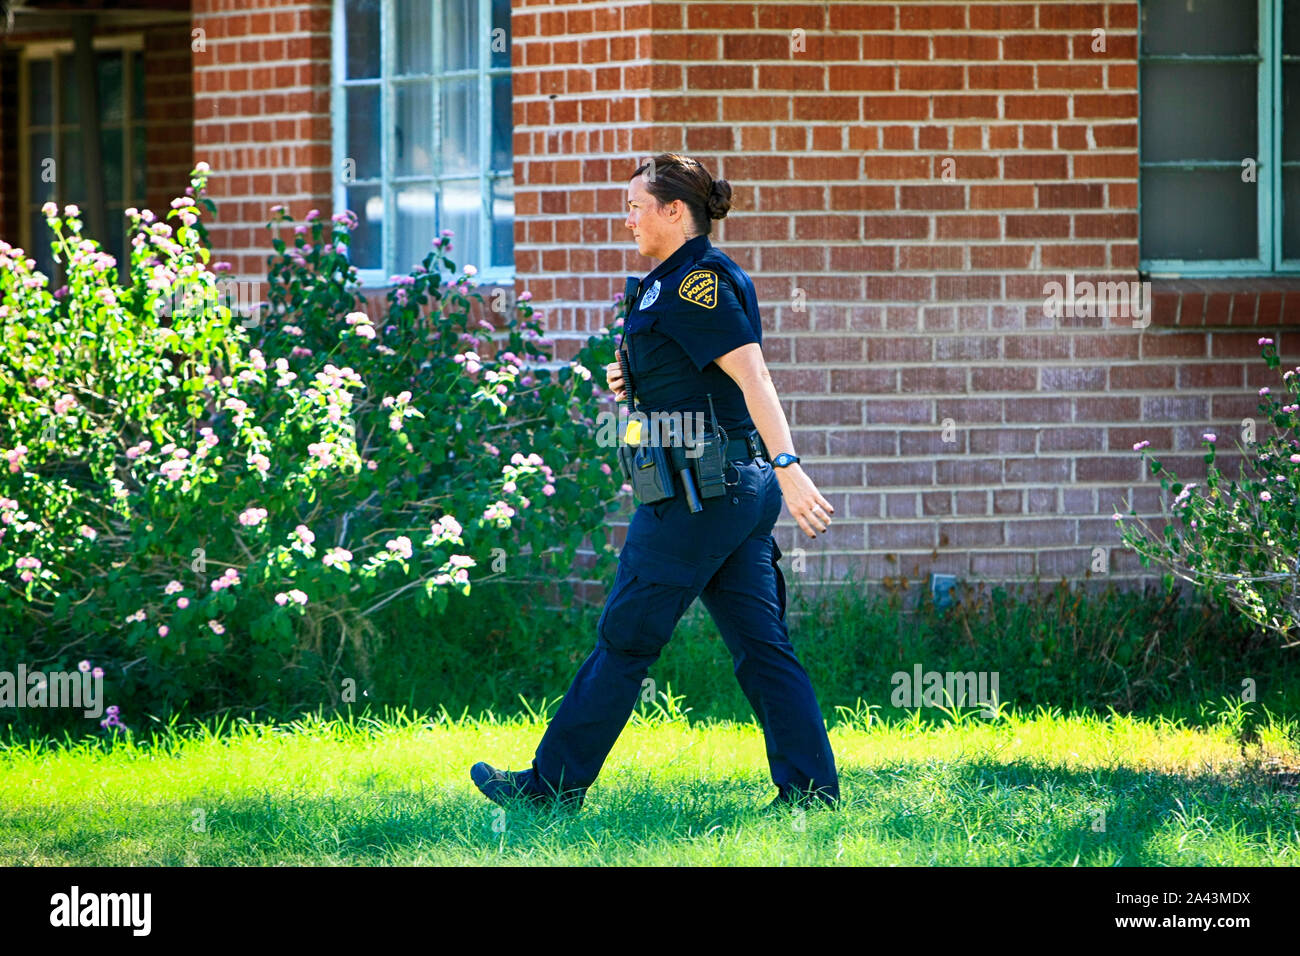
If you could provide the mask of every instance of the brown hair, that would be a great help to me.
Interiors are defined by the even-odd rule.
[[[732,187],[726,180],[714,180],[698,161],[675,153],[660,153],[635,170],[633,177],[649,172],[645,190],[663,205],[679,199],[685,203],[691,215],[696,235],[711,233],[711,219],[723,219],[731,207]]]

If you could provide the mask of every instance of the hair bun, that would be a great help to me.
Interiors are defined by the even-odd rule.
[[[711,219],[723,219],[731,208],[731,201],[732,189],[728,181],[719,179],[712,182],[707,202],[707,210]]]

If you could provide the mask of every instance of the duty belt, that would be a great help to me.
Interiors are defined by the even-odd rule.
[[[770,460],[758,431],[754,429],[745,435],[728,440],[726,452],[726,461],[745,460],[760,458]]]

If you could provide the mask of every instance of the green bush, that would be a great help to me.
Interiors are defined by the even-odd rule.
[[[1160,475],[1161,489],[1176,496],[1171,503],[1165,495],[1166,510],[1175,517],[1158,532],[1131,511],[1128,517],[1115,513],[1125,544],[1135,550],[1145,568],[1154,562],[1166,569],[1166,585],[1177,576],[1205,590],[1220,606],[1234,608],[1253,624],[1286,637],[1300,627],[1300,480],[1300,414],[1300,370],[1283,372],[1282,381],[1290,395],[1285,402],[1275,398],[1270,387],[1261,387],[1259,409],[1273,429],[1264,441],[1256,441],[1254,421],[1243,421],[1245,474],[1241,481],[1224,482],[1214,458],[1219,436],[1211,431],[1202,436],[1208,470],[1205,494],[1197,493],[1195,483],[1185,484],[1156,458],[1150,458],[1151,472]],[[1268,368],[1277,369],[1279,360],[1272,338],[1259,338]],[[1146,459],[1149,440],[1133,445]]]
[[[141,712],[310,705],[340,701],[347,677],[364,680],[382,637],[372,621],[379,610],[403,604],[435,617],[479,577],[554,575],[590,532],[603,570],[613,563],[599,526],[619,502],[605,451],[596,446],[590,415],[600,392],[590,372],[613,356],[608,329],[567,364],[553,362],[527,299],[502,314],[500,329],[470,324],[472,265],[457,274],[445,234],[410,276],[398,277],[381,316],[367,315],[347,255],[352,213],[295,225],[293,241],[274,238],[266,304],[244,313],[203,244],[199,215],[207,169],[201,165],[193,177],[193,196],[173,201],[169,227],[147,211],[127,210],[135,228],[126,288],[118,284],[116,264],[82,233],[76,209],[46,208],[55,255],[66,264],[67,286],[55,293],[20,250],[0,246],[0,645],[5,658],[62,671],[89,657],[104,667],[107,689],[127,724]]]

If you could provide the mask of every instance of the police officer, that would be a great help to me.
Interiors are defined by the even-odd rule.
[[[735,660],[734,672],[763,729],[770,772],[779,794],[767,807],[837,805],[840,794],[836,766],[814,690],[789,641],[785,623],[786,591],[773,529],[783,502],[809,539],[827,530],[833,509],[802,469],[761,351],[762,331],[754,285],[744,271],[709,242],[710,220],[726,216],[732,187],[724,180],[715,181],[699,163],[677,154],[661,154],[636,170],[628,188],[626,222],[641,253],[660,262],[640,283],[623,329],[631,382],[624,381],[617,362],[607,367],[607,383],[620,401],[631,386],[640,412],[682,413],[683,419],[715,417],[727,436],[724,494],[702,500],[702,510],[692,511],[678,477],[674,497],[638,506],[631,520],[613,586],[598,623],[596,647],[580,668],[537,749],[530,769],[508,773],[481,762],[471,768],[471,779],[488,798],[503,805],[511,798],[578,808],[632,712],[646,676],[685,611],[697,597],[704,603]]]

